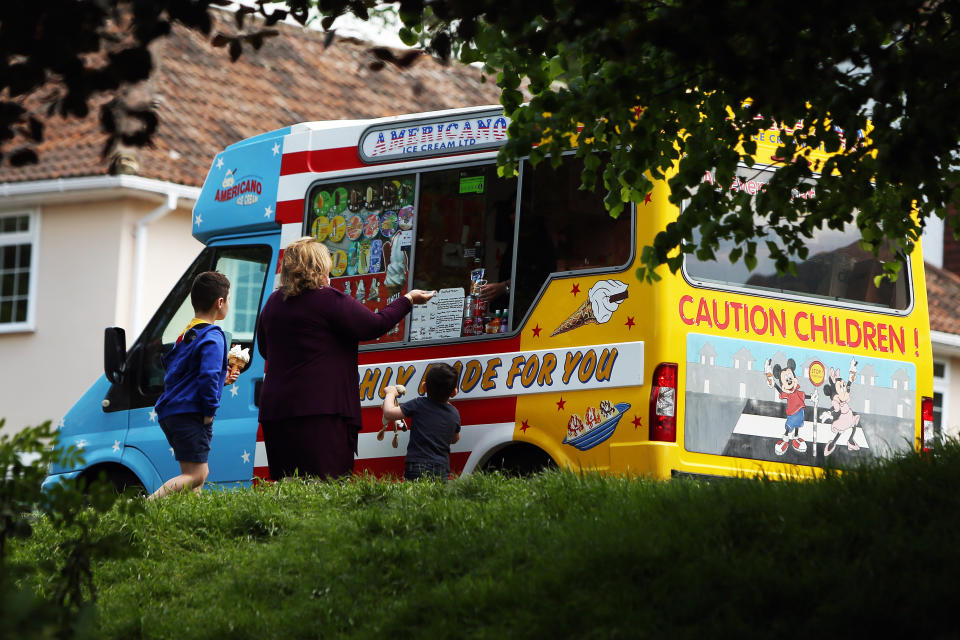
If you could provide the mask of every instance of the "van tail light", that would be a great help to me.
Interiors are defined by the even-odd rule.
[[[659,363],[653,374],[649,405],[649,441],[676,442],[677,374],[677,363]]]
[[[933,398],[929,397],[922,397],[921,402],[922,438],[922,447],[924,451],[928,451],[933,447],[935,435],[934,432],[934,411]]]

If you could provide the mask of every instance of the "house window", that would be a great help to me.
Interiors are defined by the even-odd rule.
[[[934,425],[934,433],[936,437],[942,438],[949,434],[944,433],[943,417],[948,414],[948,410],[949,366],[946,362],[940,361],[934,361],[933,370],[934,377],[933,384],[934,393],[933,396],[934,413],[933,417]]]
[[[0,213],[0,333],[16,331],[34,330],[34,308],[36,281],[39,216],[35,212]]]

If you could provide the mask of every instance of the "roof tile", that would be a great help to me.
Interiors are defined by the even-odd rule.
[[[330,47],[324,47],[325,33],[279,23],[280,37],[267,38],[259,51],[247,46],[238,61],[231,63],[226,49],[214,48],[203,35],[176,24],[169,36],[153,43],[154,73],[137,90],[146,91],[155,104],[161,121],[151,146],[133,150],[141,176],[200,187],[214,155],[230,144],[260,133],[306,121],[371,118],[408,113],[498,103],[499,91],[493,82],[484,82],[480,69],[453,64],[446,65],[424,55],[413,66],[403,70],[388,66],[380,71],[369,70],[371,44],[351,38],[337,38]],[[44,141],[35,148],[40,155],[39,164],[21,167],[0,166],[0,182],[17,182],[69,177],[105,175],[110,172],[110,159],[102,156],[106,135],[99,130],[98,107],[106,98],[99,99],[85,119],[53,117],[47,121]],[[237,32],[229,14],[215,13],[213,32]],[[25,102],[28,106],[39,105],[39,99],[34,95]]]
[[[960,334],[960,276],[950,271],[936,267],[928,263],[925,267],[930,324],[932,330],[955,334]]]

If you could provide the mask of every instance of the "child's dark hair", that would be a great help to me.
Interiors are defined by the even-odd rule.
[[[191,302],[195,312],[206,312],[211,310],[219,298],[226,298],[230,290],[230,283],[226,276],[216,271],[207,271],[196,276],[191,287]]]
[[[445,363],[437,363],[430,366],[425,375],[425,386],[427,393],[427,397],[437,402],[446,402],[453,394],[456,389],[458,382],[458,375],[456,369]]]

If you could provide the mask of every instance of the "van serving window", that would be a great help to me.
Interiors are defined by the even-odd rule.
[[[684,273],[694,285],[709,287],[751,289],[794,296],[813,297],[836,302],[898,310],[908,309],[911,301],[909,268],[902,258],[896,258],[889,248],[882,249],[878,259],[859,246],[860,234],[854,221],[840,230],[825,228],[817,230],[806,244],[809,250],[808,259],[798,262],[796,274],[779,274],[765,242],[757,242],[757,266],[750,272],[742,260],[732,263],[727,259],[734,247],[733,240],[721,241],[714,261],[699,261],[693,253],[686,255]],[[760,190],[772,175],[773,171],[742,168],[737,171],[737,188]],[[882,273],[881,261],[895,260],[901,261],[901,274],[896,282],[883,281],[879,287],[874,286],[874,278]],[[802,193],[798,197],[814,197],[811,189]],[[694,231],[694,243],[699,242],[699,233]],[[771,238],[781,247],[779,240]]]
[[[439,291],[429,304],[415,308],[411,315],[409,341],[447,340],[513,332],[553,273],[625,266],[632,254],[632,214],[611,219],[598,194],[579,190],[582,162],[570,154],[557,169],[544,162],[535,168],[527,161],[522,162],[523,193],[518,206],[519,179],[500,177],[493,162],[353,181],[314,185],[309,194],[304,230],[330,248],[334,263],[330,285],[351,295],[375,312],[411,288]],[[405,323],[373,343],[407,341]],[[493,298],[481,300],[480,293],[485,285],[498,285]]]
[[[525,161],[522,170],[523,182],[517,262],[522,268],[518,269],[515,303],[517,317],[524,317],[550,273],[590,270],[610,270],[625,266],[633,255],[632,208],[626,210],[617,218],[612,218],[605,207],[600,193],[580,189],[583,161],[569,154],[558,168],[553,168],[548,160],[535,166]]]

